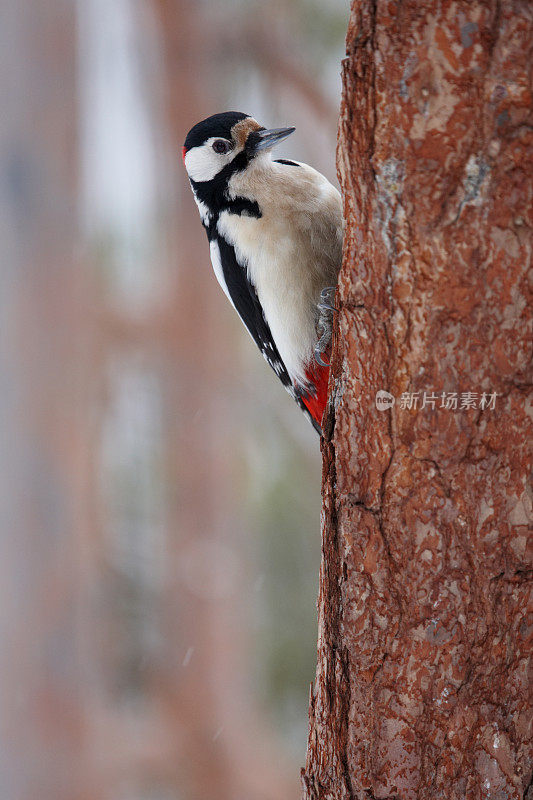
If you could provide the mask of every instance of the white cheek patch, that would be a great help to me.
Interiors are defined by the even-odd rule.
[[[203,145],[192,148],[185,154],[184,163],[189,177],[196,182],[204,182],[212,180],[235,156],[239,152],[234,149],[226,154],[220,154],[215,152],[212,147],[213,142],[221,137],[211,137]]]

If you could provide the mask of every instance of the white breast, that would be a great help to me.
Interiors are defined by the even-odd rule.
[[[252,161],[247,169],[234,175],[229,182],[228,192],[231,197],[246,197],[257,202],[262,214],[261,218],[222,212],[218,222],[218,230],[235,249],[239,262],[246,265],[249,277],[255,288],[277,347],[292,380],[301,385],[306,385],[306,366],[311,362],[316,338],[317,303],[322,288],[336,283],[342,257],[342,216],[340,194],[324,176],[304,163],[293,167],[273,162],[268,152]]]

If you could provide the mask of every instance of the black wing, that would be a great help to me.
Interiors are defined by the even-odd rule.
[[[245,268],[240,265],[236,258],[234,248],[217,232],[212,239],[218,246],[224,281],[231,300],[241,319],[263,355],[282,383],[304,412],[311,421],[316,430],[320,433],[320,428],[310,415],[301,398],[307,395],[298,387],[294,386],[277,348],[254,287],[248,278]]]
[[[274,370],[286,388],[292,387],[292,382],[274,341],[268,324],[265,318],[258,298],[255,289],[249,280],[245,270],[237,261],[234,248],[222,236],[217,235],[215,240],[218,245],[224,280],[231,300],[241,319],[267,361]]]

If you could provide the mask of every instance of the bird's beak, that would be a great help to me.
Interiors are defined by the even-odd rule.
[[[270,149],[293,133],[296,129],[293,127],[264,130],[256,130],[249,134],[246,147],[250,154],[254,154],[264,150]]]

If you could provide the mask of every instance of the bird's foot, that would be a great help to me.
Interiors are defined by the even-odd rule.
[[[335,309],[334,300],[335,298],[336,286],[326,287],[321,291],[320,300],[317,306],[319,313],[317,328],[319,339],[314,349],[315,359],[319,365],[326,367],[330,364],[325,362],[322,357],[329,347],[331,342],[332,333],[333,313]]]

